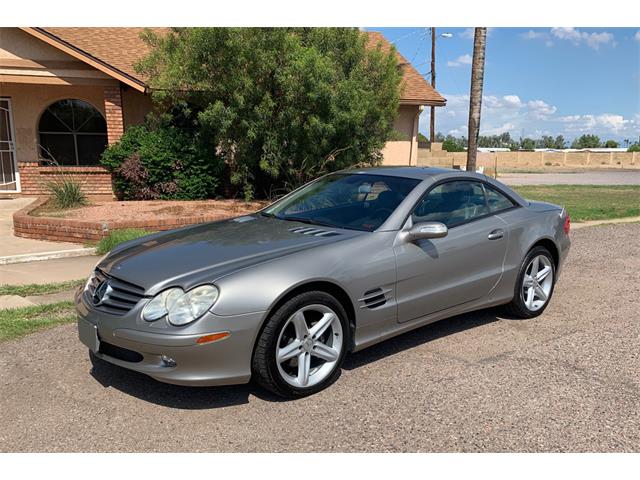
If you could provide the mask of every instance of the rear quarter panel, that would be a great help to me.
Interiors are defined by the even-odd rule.
[[[538,242],[544,239],[552,241],[558,250],[560,264],[556,266],[558,275],[570,245],[569,237],[565,233],[563,229],[564,222],[563,211],[561,207],[543,210],[521,207],[498,215],[508,224],[510,232],[509,237],[509,242],[505,259],[503,278],[495,294],[497,296],[502,295],[509,298],[513,295],[514,287],[521,263],[529,250]]]

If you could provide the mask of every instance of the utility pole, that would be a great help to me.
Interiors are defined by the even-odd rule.
[[[477,150],[477,146],[480,127],[481,107],[483,87],[486,40],[486,27],[475,27],[474,43],[471,78],[470,101],[468,131],[467,171],[475,172],[476,168]]]
[[[436,28],[432,26],[431,31],[431,85],[435,91],[436,85],[436,67],[435,60],[436,38]],[[435,142],[435,106],[430,106],[430,141],[431,143]]]

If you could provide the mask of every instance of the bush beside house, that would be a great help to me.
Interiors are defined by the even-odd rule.
[[[146,127],[129,128],[119,142],[105,150],[101,162],[113,173],[116,195],[123,199],[194,199],[215,196],[222,171],[226,172],[230,181],[241,189],[246,199],[271,197],[275,191],[294,188],[324,173],[356,165],[374,165],[382,162],[381,150],[393,135],[400,99],[402,73],[398,66],[394,49],[366,48],[366,37],[358,29],[338,28],[253,29],[243,28],[175,28],[164,36],[147,31],[146,40],[151,48],[150,54],[139,63],[138,70],[148,78],[156,108],[156,118]]]
[[[218,159],[211,148],[201,141],[198,133],[189,132],[172,125],[157,125],[153,127],[147,125],[130,127],[119,141],[111,146],[103,153],[102,164],[112,173],[114,192],[120,200],[144,200],[167,199],[192,200],[211,198],[216,195],[222,170]]]

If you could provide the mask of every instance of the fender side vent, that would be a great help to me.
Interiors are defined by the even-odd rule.
[[[383,305],[387,302],[387,298],[386,294],[392,290],[388,289],[376,288],[368,291],[364,293],[363,297],[357,300],[362,303],[361,304],[360,308],[364,308],[373,309],[379,307]]]

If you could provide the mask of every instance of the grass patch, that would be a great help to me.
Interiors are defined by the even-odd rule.
[[[73,302],[62,302],[54,304],[3,310],[0,310],[0,342],[6,341],[32,333],[36,331],[75,321],[76,315]]]
[[[103,255],[112,250],[116,246],[121,243],[154,233],[149,231],[138,229],[124,229],[122,230],[115,230],[110,232],[108,236],[100,240],[97,246],[97,255]]]
[[[517,186],[512,188],[524,197],[531,200],[545,201],[564,206],[570,215],[573,222],[582,222],[592,220],[602,220],[627,217],[640,216],[640,186],[633,185],[629,186],[571,185],[539,185],[535,186]]]
[[[24,297],[26,296],[50,294],[63,292],[71,290],[83,285],[86,280],[74,280],[72,281],[68,281],[56,283],[40,284],[12,285],[0,285],[0,296],[5,295],[16,295]]]

